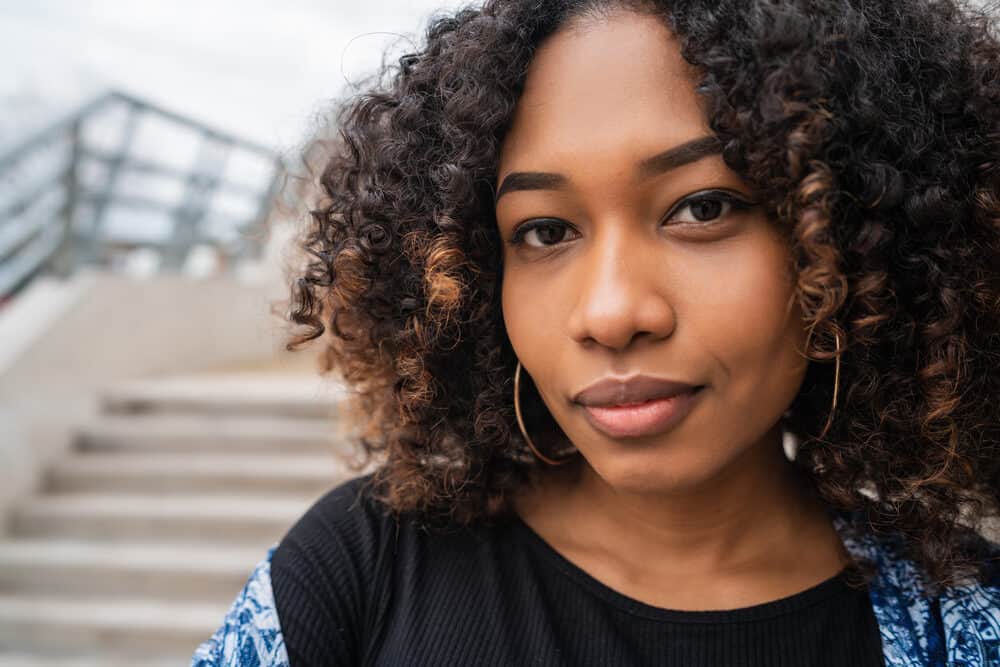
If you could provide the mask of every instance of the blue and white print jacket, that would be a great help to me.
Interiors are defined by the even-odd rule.
[[[849,552],[856,558],[874,561],[877,569],[869,588],[874,613],[879,625],[886,667],[1000,667],[1000,581],[950,588],[934,598],[925,593],[922,578],[915,565],[901,556],[893,545],[869,535],[858,539],[847,534],[847,520],[839,516],[832,521]],[[270,561],[275,547],[271,547],[233,603],[221,626],[194,654],[190,667],[290,667],[282,635],[270,581]]]

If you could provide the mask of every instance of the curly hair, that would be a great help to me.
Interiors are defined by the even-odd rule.
[[[484,5],[434,17],[421,48],[385,68],[379,81],[336,107],[336,135],[319,176],[320,194],[301,243],[307,257],[292,284],[290,350],[320,339],[325,371],[334,371],[355,389],[364,452],[380,461],[374,480],[389,507],[466,524],[510,511],[510,497],[539,471],[516,426],[512,402],[512,375],[516,360],[501,317],[502,248],[493,211],[498,154],[534,52],[544,40],[572,19],[622,7],[662,17],[681,44],[682,55],[698,72],[697,92],[706,100],[710,127],[723,144],[723,161],[758,192],[769,217],[788,235],[797,279],[795,293],[808,327],[811,363],[800,391],[785,417],[785,427],[800,442],[794,460],[830,507],[863,513],[873,531],[901,535],[907,552],[937,585],[984,573],[982,552],[969,547],[1000,506],[1000,54],[995,27],[986,12],[948,0],[756,0],[487,0]],[[840,389],[832,422],[833,357],[840,349]]]

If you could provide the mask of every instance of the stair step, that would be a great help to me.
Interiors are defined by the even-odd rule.
[[[314,453],[344,450],[334,422],[322,420],[308,420],[286,417],[252,416],[172,415],[152,415],[134,416],[106,415],[82,426],[78,430],[76,444],[80,450],[157,450],[190,451],[269,452],[307,452]]]
[[[290,417],[332,418],[345,394],[343,386],[329,379],[303,374],[279,375],[263,373],[240,373],[232,374],[179,376],[123,382],[103,391],[102,404],[106,411],[121,414],[146,413],[188,413],[226,415],[260,415],[265,414]]]
[[[152,544],[85,541],[16,539],[0,542],[0,591],[6,594],[58,595],[86,598],[114,597],[119,598],[157,598],[208,601],[222,604],[235,598],[255,565],[267,553],[265,548],[232,546],[225,544],[198,543]]]
[[[176,667],[190,664],[191,656],[186,654],[164,655],[151,655],[147,652],[137,652],[105,651],[83,654],[77,649],[61,654],[50,647],[44,647],[30,653],[22,652],[0,652],[0,667],[135,667],[140,664],[144,667]]]
[[[78,492],[95,492],[186,493],[193,492],[216,493],[321,493],[347,478],[351,473],[347,465],[331,454],[235,454],[191,452],[90,452],[73,455],[54,463],[48,471],[48,488],[55,493]]]
[[[34,537],[124,540],[139,540],[158,543],[180,540],[235,543],[264,546],[280,539],[315,499],[315,496],[229,496],[190,494],[180,497],[121,494],[84,494],[45,495],[30,499],[11,513],[11,532],[16,537]]]
[[[0,649],[9,652],[38,651],[52,653],[64,651],[67,656],[96,651],[137,651],[177,655],[182,647],[190,647],[190,653],[219,626],[228,608],[228,604],[206,603],[186,603],[156,599],[143,600],[99,599],[83,600],[60,597],[42,597],[2,594],[0,598]]]

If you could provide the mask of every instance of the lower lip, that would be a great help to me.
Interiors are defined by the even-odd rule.
[[[693,407],[702,393],[703,387],[692,391],[666,398],[649,401],[643,403],[617,406],[584,406],[585,415],[592,426],[608,436],[616,438],[659,435],[669,430],[686,417]]]

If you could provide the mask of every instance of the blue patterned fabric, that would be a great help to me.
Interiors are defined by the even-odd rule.
[[[848,534],[849,518],[838,515],[833,522],[849,552],[856,558],[871,560],[877,565],[875,578],[869,586],[873,609],[879,625],[886,667],[1000,667],[1000,582],[991,582],[986,585],[974,584],[948,589],[935,599],[925,593],[926,582],[916,566],[900,555],[897,543],[887,540],[878,540],[873,534],[854,531]]]
[[[945,643],[950,667],[976,667],[980,665],[994,667],[1000,664],[1000,597],[1000,586],[979,587],[969,586],[950,590],[941,598],[941,612],[945,633]]]
[[[912,563],[900,558],[894,545],[888,542],[880,542],[870,535],[857,539],[846,534],[847,520],[838,516],[833,522],[849,552],[856,558],[873,561],[877,567],[875,579],[868,585],[874,613],[879,625],[886,667],[943,667],[947,664],[943,647],[943,632],[933,608],[934,602],[922,594],[924,580]]]
[[[986,585],[972,584],[949,589],[934,599],[924,592],[924,580],[915,565],[901,556],[896,543],[877,539],[870,534],[849,532],[849,519],[840,514],[832,521],[849,552],[855,557],[873,561],[878,569],[869,587],[873,610],[879,625],[886,667],[1000,667],[1000,581]],[[289,667],[270,582],[270,560],[274,550],[272,546],[252,574],[214,635],[198,648],[191,663],[192,667]]]
[[[289,667],[289,662],[280,628],[270,580],[270,567],[271,557],[277,545],[270,548],[261,562],[256,566],[243,589],[235,599],[218,630],[205,642],[198,647],[192,659],[191,667]]]

